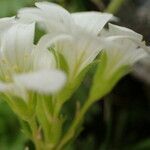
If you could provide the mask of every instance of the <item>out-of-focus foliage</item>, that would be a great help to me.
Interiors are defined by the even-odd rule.
[[[19,8],[26,6],[33,3],[34,0],[0,0],[0,17],[4,17],[14,15]]]
[[[25,136],[24,138],[20,131],[20,126],[18,121],[16,117],[13,113],[9,108],[7,104],[1,101],[0,102],[0,149],[3,150],[19,150],[23,149],[23,147],[25,140]]]
[[[15,15],[17,11],[18,10],[23,7],[29,6],[33,6],[35,2],[41,1],[43,0],[0,0],[0,17],[3,17]],[[81,10],[79,11],[86,10],[86,6],[88,5],[88,1],[86,0],[48,0],[51,2],[55,2],[65,7],[69,10],[72,11],[74,11]]]

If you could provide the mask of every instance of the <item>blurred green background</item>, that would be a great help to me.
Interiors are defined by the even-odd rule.
[[[68,150],[150,150],[150,63],[149,59],[146,59],[135,65],[133,73],[125,77],[120,81],[112,92],[94,105],[90,110],[86,117],[85,123],[81,133],[76,142],[68,147]],[[128,27],[143,35],[148,44],[150,41],[150,0],[79,0],[52,0],[50,1],[58,3],[66,8],[71,12],[78,11],[90,11],[94,10],[99,11],[105,11],[113,13],[119,18],[119,22],[117,24]],[[29,145],[31,150],[34,149],[32,143],[26,139],[23,135],[20,129],[20,125],[18,120],[14,113],[10,110],[7,104],[2,100],[0,100],[0,150],[23,150],[26,145]],[[33,6],[36,0],[0,0],[0,17],[3,17],[15,15],[18,10],[23,7],[28,6]],[[69,114],[74,113],[74,107],[76,102],[84,100],[86,96],[91,82],[91,78],[95,69],[93,68],[86,77],[83,83],[75,94],[73,95],[71,103],[67,103],[65,107],[65,113]],[[67,119],[68,123],[71,120],[72,116],[70,115]],[[119,2],[115,5],[116,1]]]

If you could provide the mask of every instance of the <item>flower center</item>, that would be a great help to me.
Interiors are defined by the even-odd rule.
[[[24,54],[24,56],[18,60],[15,60],[15,62],[12,62],[5,58],[2,58],[0,61],[0,80],[4,81],[5,82],[11,82],[12,80],[12,78],[13,74],[22,73],[30,71],[32,67],[31,66],[30,55],[28,54]]]

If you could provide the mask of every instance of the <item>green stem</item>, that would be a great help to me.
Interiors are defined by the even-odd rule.
[[[42,143],[41,138],[39,134],[40,134],[38,128],[35,118],[28,121],[30,127],[32,131],[32,139],[35,145],[36,150],[44,150],[42,147]]]
[[[93,103],[94,102],[90,100],[92,99],[88,99],[80,111],[76,116],[71,126],[68,131],[64,136],[58,145],[55,149],[56,150],[61,150],[74,136],[77,128],[82,121],[83,119],[85,114],[89,108]]]
[[[61,109],[63,105],[64,104],[60,101],[58,101],[60,100],[56,98],[55,101],[55,105],[54,109],[55,107],[53,114],[53,115],[55,118],[59,116]]]
[[[112,0],[108,6],[105,11],[111,13],[115,14],[117,12],[121,6],[125,1],[126,0]]]

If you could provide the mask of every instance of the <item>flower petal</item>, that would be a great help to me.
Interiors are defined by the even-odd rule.
[[[33,57],[34,61],[33,59],[33,69],[36,70],[51,69],[57,68],[56,67],[56,62],[54,54],[47,49],[41,50],[36,49],[34,52]]]
[[[59,25],[59,28],[63,30],[61,31],[65,30],[63,31],[66,32],[70,29],[71,30],[72,21],[73,21],[71,16],[69,12],[67,10],[60,6],[54,3],[46,2],[37,2],[35,5],[42,10],[44,14],[48,17],[50,22],[52,23],[50,24],[54,23],[54,25]]]
[[[69,12],[62,7],[56,4],[48,2],[37,2],[35,5],[39,8],[29,8],[21,9],[19,12],[18,16],[23,20],[28,20],[28,19],[33,21],[37,21],[43,24],[47,31],[52,32],[58,31],[61,32],[69,32],[67,31],[71,30],[72,18]]]
[[[105,39],[106,41],[102,43],[104,44],[105,42],[105,51],[107,55],[107,66],[105,70],[106,73],[109,72],[109,75],[113,74],[116,70],[124,66],[133,66],[134,64],[135,63],[141,59],[148,56],[148,53],[146,52],[147,48],[148,47],[141,42],[133,37],[127,36],[111,36]]]
[[[58,43],[56,48],[64,57],[67,62],[69,68],[69,72],[71,75],[72,76],[78,75],[85,67],[91,63],[102,49],[102,45],[101,42],[98,37],[87,33],[88,32],[81,32],[80,38],[77,36],[73,36],[75,37],[70,38],[70,40],[63,41],[63,42],[61,41]]]
[[[4,56],[7,60],[13,64],[19,63],[22,62],[27,54],[30,53],[33,47],[34,31],[35,24],[34,23],[30,24],[25,24],[17,23],[11,27],[7,32],[5,32],[3,37],[2,40],[1,46],[2,52]]]
[[[89,32],[93,33],[97,35],[100,30],[101,32],[101,30],[104,26],[112,17],[112,15],[107,13],[94,12],[94,11],[92,12],[84,12],[76,13],[72,13],[72,16],[75,21],[76,24],[84,29],[85,29]]]
[[[16,83],[18,82],[24,87],[28,90],[30,90],[41,93],[42,94],[51,94],[56,92],[61,89],[64,85],[66,80],[66,77],[64,73],[60,71],[56,70],[43,70],[35,72],[34,72],[22,74],[15,75],[14,78],[14,79]]]
[[[28,8],[27,6],[26,8],[24,8],[20,9],[17,16],[18,16],[20,21],[23,22],[31,23],[36,21],[40,21],[40,22],[44,20],[44,15],[43,15],[41,10],[33,7]]]
[[[143,38],[144,37],[140,34],[139,34],[132,30],[125,27],[122,27],[117,25],[111,24],[109,22],[109,30],[107,31],[103,34],[101,35],[104,36],[127,36],[135,39],[139,41],[141,41]]]
[[[65,39],[65,41],[70,40],[72,39],[71,35],[58,33],[57,32],[55,33],[47,34],[42,37],[39,41],[37,46],[39,50],[45,49],[52,46],[54,44],[55,44],[60,41],[63,42]]]
[[[15,22],[15,17],[7,17],[5,18],[1,18],[0,21],[0,34],[1,34],[7,29],[12,26]]]

